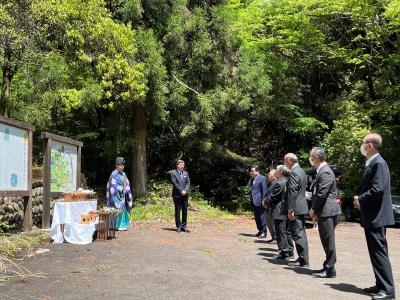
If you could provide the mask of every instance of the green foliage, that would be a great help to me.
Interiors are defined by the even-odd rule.
[[[255,162],[266,168],[279,164],[286,152],[295,152],[304,160],[313,145],[323,145],[327,150],[331,163],[346,166],[342,182],[349,192],[357,186],[362,160],[358,152],[361,136],[371,129],[384,135],[383,153],[393,175],[400,171],[397,150],[400,134],[400,78],[399,1],[287,0],[168,1],[164,0],[91,0],[83,2],[76,0],[25,0],[0,3],[0,61],[3,75],[7,70],[4,66],[12,66],[10,109],[12,117],[35,124],[38,130],[50,131],[84,140],[83,168],[91,185],[103,186],[113,166],[114,156],[121,155],[131,157],[130,152],[137,144],[137,136],[133,136],[133,103],[139,103],[145,108],[149,174],[150,178],[163,179],[176,158],[184,158],[193,180],[205,197],[222,207],[245,207],[248,199],[244,187],[248,181],[247,167]],[[171,211],[163,212],[163,203],[154,203],[153,215],[168,219]],[[43,153],[35,150],[35,160],[39,162]],[[394,175],[392,183],[398,187],[400,180]],[[140,214],[146,214],[144,205]]]
[[[47,233],[37,231],[33,231],[29,233],[23,233],[7,236],[0,235],[0,253],[6,257],[11,258],[15,258],[19,255],[25,255],[28,253],[34,248],[40,245],[49,240],[49,237]]]
[[[19,229],[17,224],[15,223],[11,223],[8,221],[0,221],[0,234],[2,234],[6,232],[11,232],[16,230]]]
[[[130,219],[137,221],[155,221],[153,220],[173,222],[174,218],[174,206],[171,194],[172,187],[170,183],[158,182],[151,185],[149,198],[137,199],[131,212]],[[204,198],[204,196],[200,193],[196,187],[192,187],[190,193],[189,199],[188,218],[189,221],[204,221],[208,220],[211,221],[220,218],[235,218],[232,214],[211,206]]]
[[[151,30],[140,29],[137,34],[137,46],[138,50],[137,55],[137,60],[143,64],[143,71],[146,82],[147,89],[146,94],[146,99],[148,122],[151,124],[155,124],[159,125],[164,123],[168,115],[168,100],[167,95],[168,91],[167,70],[164,64],[163,56],[164,50],[162,43],[157,40],[153,31]]]
[[[321,146],[325,149],[330,163],[344,167],[344,172],[341,178],[340,182],[344,190],[350,194],[354,193],[359,181],[361,174],[361,161],[362,157],[359,150],[363,137],[370,131],[369,125],[370,121],[367,114],[361,110],[363,109],[353,101],[349,100],[343,102],[339,109],[341,113],[341,118],[334,121],[334,126],[331,132],[327,133]]]

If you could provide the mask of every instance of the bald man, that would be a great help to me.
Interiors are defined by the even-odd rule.
[[[395,291],[391,266],[388,253],[388,247],[386,239],[386,227],[394,224],[394,217],[392,208],[390,178],[389,170],[386,162],[379,153],[382,146],[382,137],[376,133],[371,133],[364,137],[360,148],[360,152],[366,159],[366,161],[360,186],[357,194],[354,198],[354,208],[361,210],[361,223],[364,230],[369,254],[375,277],[375,285],[369,288],[365,288],[364,292],[371,294],[372,299],[395,299]]]

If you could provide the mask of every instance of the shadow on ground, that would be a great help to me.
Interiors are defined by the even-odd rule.
[[[274,251],[272,252],[277,253],[278,250],[275,248],[258,248],[258,250],[263,251]]]
[[[162,230],[169,231],[176,231],[176,228],[167,227],[163,227]]]
[[[254,234],[242,233],[237,234],[239,235],[249,237],[255,237],[255,235]]]
[[[331,283],[325,283],[325,285],[326,285],[336,290],[337,290],[348,293],[352,293],[356,294],[367,295],[362,291],[364,290],[352,284],[341,283],[337,284]]]
[[[258,253],[257,255],[269,258],[271,258],[276,254],[272,253]]]
[[[272,264],[277,265],[287,265],[288,262],[284,260],[278,260],[270,258],[265,258],[264,256],[263,260],[265,260]]]
[[[313,272],[313,270],[307,268],[297,267],[291,267],[287,266],[289,267],[284,267],[284,269],[288,270],[292,270],[294,272],[298,274],[309,275],[311,275]]]
[[[270,239],[268,240],[258,239],[253,242],[257,243],[261,243],[266,244],[276,245],[276,243],[272,242],[274,241]]]

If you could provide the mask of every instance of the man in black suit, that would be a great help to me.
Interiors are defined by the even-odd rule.
[[[267,192],[267,187],[266,178],[260,174],[258,166],[252,166],[250,169],[250,174],[251,178],[250,182],[251,188],[251,199],[253,206],[255,220],[258,232],[255,236],[259,238],[266,238],[267,219],[267,215],[265,209],[262,205],[262,200],[264,199]]]
[[[275,225],[275,231],[278,247],[280,251],[277,255],[274,256],[275,259],[287,259],[293,257],[293,246],[291,236],[288,237],[287,232],[287,214],[282,212],[282,205],[283,195],[286,185],[288,177],[290,173],[289,169],[283,165],[279,165],[276,169],[271,176],[273,180],[270,188],[270,192],[265,201],[265,206],[268,206],[271,212]]]
[[[298,255],[298,259],[289,262],[289,266],[304,267],[309,267],[308,241],[305,229],[305,217],[308,213],[308,208],[305,195],[307,183],[307,176],[303,170],[299,165],[297,156],[292,153],[287,153],[284,158],[284,164],[290,169],[290,174],[288,178],[283,196],[283,200],[284,200],[282,208],[283,212],[287,214],[290,232],[295,243],[296,250]]]
[[[317,172],[315,183],[315,192],[312,196],[312,207],[309,213],[311,219],[315,220],[317,217],[319,235],[326,257],[325,261],[323,263],[323,269],[313,273],[313,276],[321,278],[329,278],[336,277],[335,263],[336,263],[335,230],[341,211],[339,204],[337,202],[337,188],[335,176],[332,170],[326,162],[326,155],[323,149],[318,147],[316,147],[311,150],[309,160],[311,165],[317,168],[316,172]]]
[[[172,171],[171,176],[171,181],[173,186],[172,193],[175,209],[175,214],[176,230],[178,233],[182,231],[185,232],[190,232],[187,228],[187,221],[188,199],[188,191],[190,187],[190,180],[188,172],[184,170],[185,164],[183,160],[178,160],[176,164],[176,170]],[[182,210],[182,221],[181,223],[180,213]]]
[[[390,174],[386,162],[379,153],[382,146],[382,137],[376,133],[371,133],[364,137],[360,150],[362,154],[367,159],[358,193],[354,198],[354,208],[361,210],[361,224],[364,228],[365,235],[369,254],[373,269],[376,281],[375,285],[369,288],[365,288],[364,292],[371,294],[373,299],[395,299],[395,291],[391,266],[388,253],[388,247],[386,239],[386,227],[394,224],[394,217],[392,208],[390,178]]]
[[[271,169],[268,173],[267,180],[267,193],[265,197],[266,197],[263,201],[263,205],[266,210],[267,218],[267,228],[271,235],[271,239],[265,242],[276,244],[276,234],[274,221],[272,217],[272,211],[269,205],[267,205],[267,201],[265,201],[265,207],[264,204],[264,200],[266,200],[270,194],[272,190],[272,188],[277,179],[275,175],[276,175],[276,171],[275,169]]]

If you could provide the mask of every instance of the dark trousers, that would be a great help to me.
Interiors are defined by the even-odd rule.
[[[385,291],[390,294],[395,294],[394,285],[392,271],[388,253],[388,248],[386,238],[386,227],[380,227],[376,228],[364,228],[370,258],[372,265],[376,281],[376,286],[381,290]]]
[[[292,221],[288,221],[292,237],[295,243],[296,250],[298,255],[298,259],[303,263],[308,264],[309,260],[308,241],[305,229],[305,219],[304,215],[295,216],[295,219]]]
[[[267,226],[270,233],[271,234],[271,238],[274,239],[276,238],[275,225],[274,221],[272,217],[272,210],[270,207],[267,211]]]
[[[336,261],[335,233],[335,228],[338,222],[338,216],[333,216],[329,217],[318,217],[318,229],[320,238],[326,257],[325,261],[323,263],[323,267],[332,270],[334,268]]]
[[[280,251],[289,256],[289,253],[293,251],[293,244],[290,232],[288,232],[288,226],[287,220],[280,220],[276,219],[274,220],[275,226],[275,231],[277,242],[278,247]]]
[[[173,197],[175,209],[175,217],[176,227],[179,228],[179,227],[184,228],[187,226],[187,219],[188,201],[188,197],[186,196],[182,196],[178,197]],[[180,216],[182,210],[182,222]]]
[[[266,229],[267,223],[267,215],[264,207],[262,206],[256,206],[253,202],[253,207],[255,220],[257,227],[257,228],[259,231],[263,231]]]

